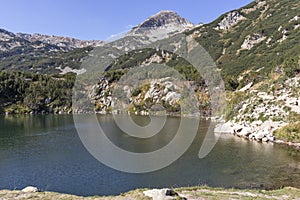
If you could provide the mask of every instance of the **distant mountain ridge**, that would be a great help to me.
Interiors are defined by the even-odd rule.
[[[36,44],[38,43],[44,46],[47,44],[57,46],[56,50],[63,50],[67,51],[78,48],[103,46],[107,42],[99,40],[82,40],[70,37],[59,36],[49,35],[37,33],[32,34],[22,33],[14,33],[0,28],[0,51],[9,51],[16,47],[24,45],[30,45],[30,43]],[[155,31],[150,34],[160,34],[162,28],[164,29],[163,36],[162,36],[156,40],[161,39],[165,37],[172,32],[172,34],[193,28],[194,26],[192,23],[178,15],[178,14],[172,11],[168,10],[164,10],[150,17],[146,20],[130,30],[127,34],[127,36],[131,36],[137,34],[143,34],[147,35],[146,31]]]
[[[61,59],[50,59],[50,57],[64,57],[64,54],[73,50],[85,52],[82,48],[99,46],[108,47],[114,47],[118,49],[134,50],[152,42],[158,41],[175,34],[184,32],[189,35],[192,35],[195,40],[207,50],[223,73],[228,74],[234,77],[248,69],[253,69],[257,70],[263,68],[263,72],[269,72],[273,66],[282,64],[286,57],[292,56],[293,57],[298,56],[299,49],[297,44],[299,43],[300,12],[299,1],[281,0],[257,0],[241,8],[227,12],[211,23],[199,25],[195,26],[187,20],[181,17],[176,13],[172,11],[162,11],[150,17],[132,29],[123,37],[118,40],[108,43],[96,40],[88,41],[66,37],[37,34],[29,34],[21,33],[15,34],[0,28],[0,53],[1,69],[12,70],[18,70],[45,73],[54,73],[59,71],[52,69],[58,67],[64,68],[66,67],[75,68],[69,63],[62,62]],[[38,60],[44,63],[45,59],[52,60],[41,66],[37,66],[40,62],[36,63],[31,66],[32,60]],[[87,53],[80,55],[76,52],[79,62]],[[45,67],[47,65],[47,69],[39,70]]]
[[[103,45],[104,41],[98,40],[82,40],[69,37],[57,36],[51,36],[43,34],[35,33],[36,34],[17,33],[16,36],[27,40],[31,42],[42,41],[40,42],[56,45],[60,47],[70,49],[88,47],[86,46],[91,46],[95,47],[98,46]]]
[[[102,46],[104,48],[115,48],[127,50],[133,50],[135,49],[170,36],[190,29],[195,26],[187,20],[181,17],[176,13],[172,11],[162,11],[150,17],[127,33],[125,36],[117,40],[108,43],[100,40],[81,40],[69,37],[55,36],[51,36],[37,33],[33,34],[19,33],[13,33],[3,29],[0,29],[0,55],[1,69],[10,70],[16,70],[42,73],[43,74],[72,72],[72,69],[77,70],[80,66],[81,60],[85,57],[90,50],[98,46]],[[68,68],[67,72],[64,68]]]
[[[83,48],[88,46],[92,46],[95,47],[101,45],[103,45],[104,41],[98,40],[82,40],[74,38],[69,37],[57,36],[51,36],[43,34],[36,33],[34,34],[20,33],[16,33],[16,34],[3,29],[0,29],[0,50],[3,51],[7,51],[15,47],[22,46],[22,44],[26,45],[30,45],[30,43],[42,43],[52,45],[54,45],[64,50],[71,50],[77,48]]]
[[[79,43],[77,39],[58,37],[53,36],[51,41],[46,42],[44,39],[52,36],[47,36],[41,38],[41,41],[28,34],[16,34],[0,28],[0,70],[32,72],[43,74],[60,73],[63,68],[69,67],[73,69],[79,68],[80,66],[81,59],[86,56],[88,52],[94,48],[89,45],[97,43]],[[84,47],[80,48],[74,47],[79,45]],[[70,42],[63,42],[63,40],[68,41]]]

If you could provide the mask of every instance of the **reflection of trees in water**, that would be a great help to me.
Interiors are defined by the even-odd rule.
[[[4,112],[3,106],[0,104],[0,114],[3,114]]]
[[[8,132],[12,134],[31,134],[42,131],[46,131],[54,128],[63,126],[69,123],[72,123],[72,116],[70,115],[7,115],[0,118],[1,123],[0,121],[1,127],[5,128],[0,132],[4,132],[4,131]]]

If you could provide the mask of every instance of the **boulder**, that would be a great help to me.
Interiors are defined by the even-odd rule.
[[[274,142],[275,141],[275,137],[271,135],[268,135],[267,137],[270,142]]]
[[[255,139],[258,140],[262,140],[266,135],[266,133],[262,131],[258,131],[256,135],[255,134]]]
[[[144,195],[150,197],[154,200],[163,200],[182,199],[186,199],[182,197],[181,197],[174,191],[170,189],[165,188],[163,189],[156,189],[148,190],[143,192]]]
[[[246,127],[242,128],[243,129],[239,132],[237,132],[237,134],[238,136],[248,138],[248,136],[254,131],[249,127]]]
[[[215,133],[234,133],[234,131],[232,123],[228,122],[225,123],[216,125],[215,129],[214,130]]]
[[[234,133],[236,134],[242,131],[243,129],[244,127],[245,129],[245,126],[238,124],[237,124],[233,126]]]
[[[22,192],[28,193],[32,193],[37,192],[39,191],[37,187],[29,186],[25,187],[23,190],[22,188]]]
[[[250,139],[254,139],[255,137],[255,133],[251,133],[248,137]]]
[[[271,139],[270,137],[270,141],[274,142],[276,139],[274,135]]]

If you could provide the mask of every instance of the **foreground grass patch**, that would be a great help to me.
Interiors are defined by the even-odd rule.
[[[282,189],[276,190],[251,190],[243,189],[245,190],[235,189],[212,188],[205,186],[198,186],[200,187],[182,188],[175,189],[175,191],[180,193],[187,197],[187,199],[212,199],[216,200],[231,199],[283,199],[300,199],[300,190],[296,188],[288,187]]]

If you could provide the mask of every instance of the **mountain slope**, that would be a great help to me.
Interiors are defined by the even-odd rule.
[[[225,79],[227,89],[234,90],[241,88],[252,82],[257,83],[267,78],[269,73],[273,70],[283,71],[282,67],[290,59],[299,60],[300,56],[300,47],[299,43],[300,37],[300,2],[288,0],[257,0],[244,7],[224,14],[211,23],[200,25],[185,31],[185,34],[192,35],[194,39],[208,51],[218,67],[221,71],[224,81]],[[151,33],[151,29],[146,31],[141,27],[147,27],[147,24],[155,24],[161,24],[153,19],[147,20],[132,30],[132,32],[141,32],[145,35]],[[141,60],[133,55],[132,62],[136,59]],[[146,36],[142,39],[152,38]],[[154,52],[149,57],[154,56]],[[164,42],[163,40],[158,42]]]
[[[58,73],[65,73],[69,71],[77,73],[85,72],[83,71],[75,71],[79,69],[81,62],[91,49],[97,46],[101,46],[104,48],[110,48],[125,49],[126,51],[133,50],[161,39],[165,38],[193,27],[193,24],[181,17],[177,13],[170,11],[162,11],[152,16],[142,23],[127,33],[124,37],[112,42],[108,43],[101,41],[94,40],[90,41],[80,40],[72,38],[66,37],[42,35],[43,34],[29,34],[19,33],[15,34],[0,28],[0,59],[1,63],[0,68],[3,70],[15,70],[45,74]]]
[[[27,113],[70,112],[71,108],[71,96],[67,97],[72,93],[71,87],[74,82],[74,75],[69,74],[63,75],[55,75],[61,73],[74,72],[78,74],[84,72],[84,69],[79,69],[84,58],[93,50],[94,46],[89,46],[82,48],[76,48],[85,45],[100,45],[103,49],[108,48],[115,48],[131,50],[143,46],[159,39],[154,37],[152,42],[148,38],[154,34],[160,34],[160,38],[164,38],[187,29],[191,24],[176,14],[168,11],[167,13],[163,12],[154,16],[149,18],[148,20],[154,19],[160,22],[160,16],[164,18],[160,26],[152,25],[147,27],[151,30],[151,35],[130,34],[116,41],[109,43],[104,43],[100,41],[79,41],[75,39],[63,37],[50,36],[38,34],[15,34],[2,29],[0,31],[0,70],[1,68],[0,79],[1,84],[0,91],[0,112],[15,113]],[[166,27],[174,27],[166,31]],[[36,74],[28,73],[29,71]],[[50,87],[55,85],[55,88]]]
[[[260,73],[261,75],[269,73],[273,67],[282,65],[286,58],[299,57],[300,47],[299,43],[300,35],[299,27],[300,25],[300,2],[288,0],[257,0],[246,6],[237,10],[225,14],[221,16],[213,22],[196,28],[189,32],[211,55],[215,60],[217,65],[225,76],[229,75],[235,77],[250,69],[255,70],[261,69]]]
[[[0,70],[18,71],[39,73],[43,74],[58,73],[64,72],[64,68],[68,67],[68,69],[77,69],[80,67],[81,61],[93,47],[89,45],[98,45],[104,43],[101,41],[82,41],[71,38],[64,37],[48,36],[36,34],[35,35],[23,34],[15,34],[0,28]],[[81,46],[84,48],[77,48],[77,46]]]
[[[145,21],[134,27],[126,34],[121,38],[117,40],[111,42],[102,46],[109,48],[113,47],[119,49],[127,51],[134,50],[153,43],[175,35],[181,33],[194,27],[192,23],[178,15],[178,14],[172,11],[162,11],[145,20]]]
[[[289,123],[296,123],[293,127],[299,127],[297,122],[300,118],[299,86],[300,66],[300,16],[300,1],[280,0],[267,0],[265,1],[255,1],[244,7],[227,13],[221,16],[212,23],[201,25],[184,33],[190,35],[210,53],[220,70],[226,85],[229,104],[227,112],[227,119],[232,119],[240,124],[237,128],[243,129],[246,135],[261,141],[275,140],[273,135],[274,131]],[[175,57],[169,52],[152,49],[146,49],[138,51],[133,51],[116,59],[107,69],[109,74],[106,80],[101,80],[95,88],[94,98],[98,104],[98,111],[110,111],[111,95],[105,97],[102,91],[109,95],[111,88],[104,90],[108,83],[113,86],[126,71],[136,66],[154,63],[163,63],[175,68],[179,72],[188,80],[201,83],[201,79],[194,79],[196,72],[191,70],[191,65]],[[127,87],[127,94],[132,94],[132,112],[145,114],[156,101],[165,99],[164,94],[165,85],[162,80],[158,79],[136,88]],[[204,84],[195,84],[198,88],[198,92],[201,114],[208,114],[209,94],[203,89]],[[178,111],[178,105],[163,101],[164,105],[170,112]],[[299,130],[295,132],[294,140],[287,141],[299,141],[300,135]],[[174,95],[173,101],[178,97],[178,91],[170,90]],[[296,130],[290,128],[286,128],[283,130]],[[157,82],[157,88],[152,82]],[[271,97],[272,101],[264,98]],[[160,44],[166,40],[159,40]],[[244,124],[246,128],[240,127]]]
[[[226,13],[211,23],[193,27],[188,21],[169,11],[160,12],[141,23],[121,39],[108,43],[103,44],[100,48],[114,48],[128,52],[124,56],[116,57],[114,62],[107,65],[105,77],[98,84],[93,86],[92,96],[99,111],[110,111],[112,86],[130,69],[136,66],[154,63],[166,64],[175,69],[185,77],[188,81],[192,82],[199,97],[200,107],[205,114],[209,114],[209,95],[202,79],[195,69],[185,61],[173,55],[169,52],[155,49],[145,49],[137,51],[136,49],[152,42],[162,43],[167,41],[158,39],[169,37],[179,32],[193,36],[210,54],[215,61],[221,72],[226,85],[227,89],[238,92],[242,89],[247,92],[244,86],[248,85],[251,90],[264,83],[274,74],[285,81],[300,73],[299,61],[300,51],[299,41],[300,37],[299,25],[300,1],[282,0],[266,0],[264,1],[255,1],[245,7]],[[9,43],[14,35],[3,31],[3,47],[8,49],[6,53],[17,51],[10,56],[5,56],[3,51],[0,57],[2,66],[9,66],[1,69],[12,69],[44,73],[58,73],[64,68],[79,69],[84,56],[89,54],[93,48],[80,48],[68,51],[56,45],[52,45],[41,42],[43,51],[30,50],[26,53]],[[143,85],[139,88],[131,88],[127,91],[132,93],[134,102],[136,103],[134,111],[142,112],[152,106],[155,99],[168,99],[171,104],[165,104],[170,112],[178,110],[178,104],[173,102],[178,101],[178,91],[170,88],[170,98],[166,98],[166,94],[161,91],[167,87],[176,88],[167,84],[165,80],[153,80],[161,83],[158,88],[149,80],[148,84]],[[30,47],[36,42],[18,38],[19,42]],[[231,107],[235,108],[241,99],[236,100],[229,95],[230,99],[233,103]],[[35,60],[24,67],[24,60]],[[11,65],[6,65],[7,59],[18,58],[8,61]],[[228,111],[236,116],[235,110]],[[177,27],[175,32],[169,27]],[[45,64],[38,63],[45,59]],[[151,98],[146,101],[146,95]],[[18,68],[13,66],[19,64]],[[154,96],[153,92],[158,92]],[[51,49],[44,49],[46,47]]]

